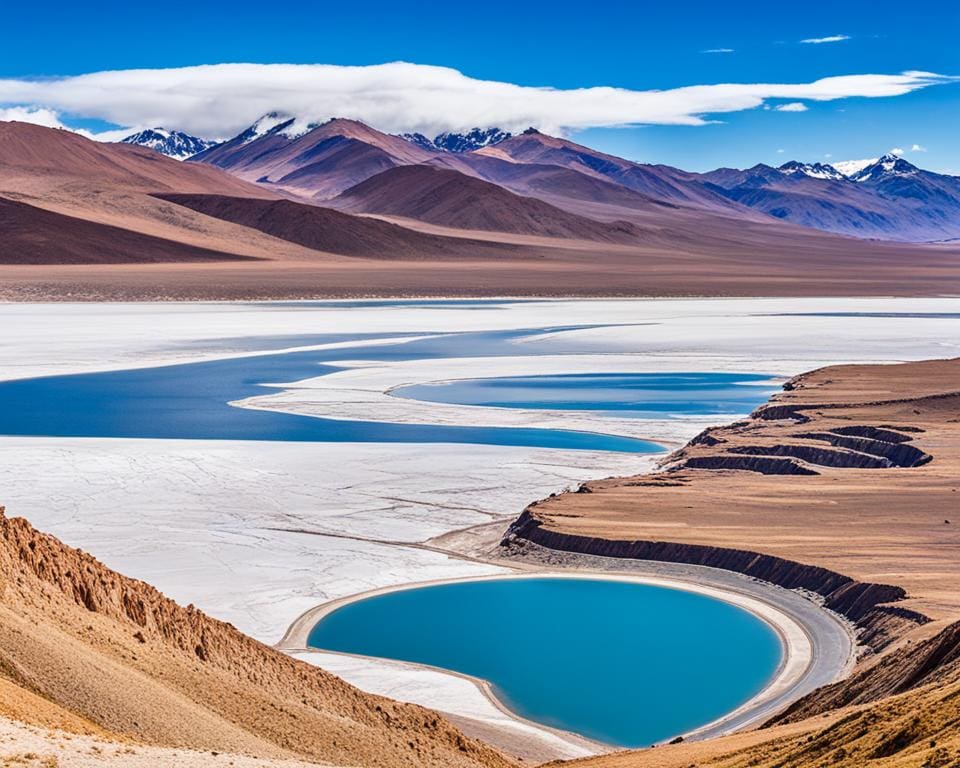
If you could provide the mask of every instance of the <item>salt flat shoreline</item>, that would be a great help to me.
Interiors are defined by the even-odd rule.
[[[560,571],[528,566],[514,566],[515,573],[459,578],[451,578],[379,588],[327,602],[305,612],[293,622],[276,648],[294,655],[316,652],[307,642],[311,629],[324,618],[344,606],[380,595],[445,584],[542,578],[606,580],[655,586],[691,592],[726,602],[749,612],[772,628],[778,637],[782,653],[777,670],[761,691],[729,713],[682,735],[686,740],[716,737],[757,724],[805,693],[819,685],[839,678],[851,668],[854,658],[855,638],[850,625],[799,594],[714,568],[684,566],[680,564],[634,562],[629,572],[580,568]],[[587,748],[595,754],[613,750],[617,747],[596,742],[576,734],[531,721],[512,710],[498,698],[487,681],[457,672],[417,663],[395,661],[394,663],[419,668],[432,669],[470,681],[502,712],[521,723],[557,736],[574,748]],[[504,732],[502,746],[517,746],[515,734]],[[826,621],[813,621],[811,610],[826,616]],[[357,654],[322,653],[367,658]]]

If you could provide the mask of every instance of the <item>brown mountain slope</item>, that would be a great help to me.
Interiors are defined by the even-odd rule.
[[[495,145],[478,150],[474,154],[518,163],[560,166],[615,183],[658,200],[724,213],[747,219],[757,219],[761,216],[719,194],[701,181],[697,175],[667,166],[641,164],[603,153],[565,139],[546,135],[532,129]]]
[[[957,246],[917,246],[859,241],[804,229],[770,219],[752,221],[714,213],[686,205],[636,205],[640,194],[624,188],[622,198],[610,191],[616,185],[594,172],[550,166],[570,176],[548,184],[556,194],[534,191],[532,178],[527,194],[544,197],[558,207],[598,221],[626,220],[642,228],[642,237],[631,243],[552,239],[512,233],[472,231],[467,242],[464,231],[408,219],[402,227],[458,240],[454,253],[385,245],[382,255],[404,254],[372,271],[367,260],[326,253],[160,199],[154,194],[215,194],[235,198],[280,199],[275,185],[252,185],[213,167],[174,161],[150,150],[96,143],[65,131],[13,123],[0,126],[0,197],[56,213],[220,253],[254,257],[264,261],[202,262],[136,265],[58,264],[0,266],[0,295],[7,299],[97,298],[102,299],[232,299],[410,295],[663,296],[716,295],[938,295],[960,292],[960,264]],[[568,180],[580,192],[562,192]],[[603,203],[587,199],[602,190]],[[598,188],[583,187],[585,177]]]
[[[0,122],[0,195],[14,180],[34,179],[37,184],[62,185],[72,181],[94,182],[104,187],[121,187],[127,190],[150,191],[215,192],[267,197],[270,193],[209,167],[180,163],[149,149],[126,144],[105,144],[92,141],[72,132],[16,122]]]
[[[602,223],[562,210],[540,200],[515,194],[498,185],[452,170],[423,165],[397,167],[381,173],[343,192],[331,204],[343,210],[403,217],[460,229],[494,231],[537,236],[611,242],[634,242],[640,234],[639,228],[626,222]]]
[[[216,251],[60,214],[48,211],[16,201],[0,198],[0,264],[138,264],[172,262],[225,261],[245,260],[250,257]]]
[[[567,200],[569,204],[582,203],[593,203],[629,209],[663,212],[676,206],[588,173],[556,165],[512,162],[496,157],[481,155],[474,152],[458,155],[448,154],[430,161],[429,165],[452,168],[503,186],[515,192],[549,201]]]
[[[25,520],[0,517],[0,677],[34,695],[106,732],[124,735],[147,744],[245,753],[261,757],[300,757],[343,765],[405,768],[419,766],[506,767],[512,763],[498,753],[464,736],[434,712],[364,694],[333,676],[262,645],[191,607],[181,608],[148,585],[116,574],[91,557],[33,529]],[[29,720],[30,710],[19,715]]]
[[[212,195],[159,195],[162,199],[218,219],[229,221],[315,250],[354,257],[384,259],[468,258],[490,258],[523,256],[518,246],[425,234],[383,221],[348,214],[332,209],[285,200],[260,200]]]
[[[63,237],[51,217],[37,234],[47,243],[35,261],[55,261],[128,263],[166,261],[198,261],[198,249],[234,256],[268,258],[300,256],[303,249],[234,226],[216,222],[152,197],[151,193],[174,192],[197,193],[228,193],[236,196],[275,199],[273,193],[236,178],[215,168],[181,163],[148,149],[122,144],[101,144],[70,132],[21,123],[0,123],[0,198],[25,204],[39,209],[180,244],[158,247],[156,243],[144,247],[145,256],[134,250],[124,255],[63,258],[61,251],[70,245],[57,242],[74,230],[65,229]]]
[[[291,118],[279,122],[268,131],[255,136],[247,132],[225,143],[191,158],[191,164],[211,164],[227,170],[243,179],[262,182],[309,197],[327,199],[375,174],[396,166],[427,161],[438,153],[428,151],[396,136],[385,134],[357,121],[344,119],[334,119],[315,127],[301,135],[289,132],[296,122]]]

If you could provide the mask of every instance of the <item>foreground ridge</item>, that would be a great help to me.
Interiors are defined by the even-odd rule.
[[[212,619],[193,606],[181,607],[149,585],[117,574],[90,556],[33,529],[25,519],[0,516],[0,680],[5,694],[0,699],[0,713],[30,723],[48,725],[52,718],[68,731],[131,739],[147,745],[233,752],[274,759],[303,758],[350,766],[509,766],[512,762],[492,749],[465,737],[435,712],[365,694],[332,675],[254,641],[230,625]],[[9,701],[28,702],[15,709]]]

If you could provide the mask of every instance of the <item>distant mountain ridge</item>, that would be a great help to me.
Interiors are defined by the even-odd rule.
[[[355,120],[336,118],[318,124],[289,114],[269,112],[231,140],[197,153],[190,161],[213,164],[243,179],[317,202],[328,201],[375,176],[399,195],[395,177],[381,175],[401,166],[429,165],[483,180],[522,195],[558,205],[575,214],[601,220],[631,219],[630,211],[649,218],[667,206],[752,221],[776,219],[812,229],[862,238],[918,242],[951,240],[960,237],[960,179],[921,170],[893,152],[874,160],[836,163],[789,161],[778,167],[762,164],[746,169],[723,168],[700,174],[664,165],[645,164],[610,155],[531,128],[515,136],[497,127],[477,128],[461,133],[442,133],[432,139],[422,134],[389,135]],[[365,197],[389,208],[394,206],[364,187]],[[473,204],[495,205],[493,193],[480,196]],[[420,174],[407,180],[425,182],[436,177]],[[489,219],[507,222],[500,211]],[[444,188],[462,190],[461,184]]]
[[[135,133],[121,140],[122,143],[146,147],[177,160],[185,160],[218,144],[218,142],[207,140],[178,131],[170,131],[157,127]]]
[[[281,134],[302,132],[279,119],[180,163],[142,145],[97,142],[76,133],[19,122],[0,122],[0,198],[9,237],[0,240],[0,260],[20,271],[5,275],[4,294],[33,298],[170,299],[458,295],[818,295],[902,295],[957,293],[959,249],[861,241],[804,228],[725,197],[720,186],[700,176],[664,166],[644,166],[534,131],[467,154],[427,150],[354,121],[334,119],[293,138]],[[785,183],[832,188],[861,202],[881,198],[865,191],[929,182],[923,174],[892,168],[883,181],[845,182],[815,179],[766,169]],[[353,187],[352,213],[335,198]],[[900,206],[921,223],[927,211]]]
[[[960,237],[960,178],[922,170],[897,154],[887,153],[874,161],[849,163],[842,172],[835,166],[821,163],[807,164],[791,161],[777,168],[761,164],[745,170],[719,169],[702,175],[703,179],[730,199],[774,217],[804,226],[858,237],[918,242],[951,240]]]

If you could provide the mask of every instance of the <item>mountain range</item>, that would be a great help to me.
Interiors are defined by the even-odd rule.
[[[638,212],[660,206],[677,206],[751,220],[774,218],[808,228],[861,238],[913,242],[942,242],[960,238],[960,178],[922,170],[898,155],[888,154],[875,160],[831,164],[790,161],[778,167],[760,164],[744,170],[727,168],[697,174],[668,166],[636,163],[530,129],[516,136],[497,128],[477,128],[461,133],[442,133],[431,139],[420,133],[391,136],[353,120],[339,118],[316,124],[290,115],[268,113],[228,142],[216,143],[159,128],[134,134],[123,141],[153,148],[172,157],[215,165],[241,178],[286,194],[363,213],[407,215],[410,209],[398,204],[384,205],[384,192],[376,196],[378,209],[361,210],[361,199],[371,199],[374,183],[367,184],[360,194],[348,194],[351,188],[396,167],[420,165],[442,167],[569,210],[574,213],[608,219],[622,218],[616,207]],[[423,172],[415,177],[419,184],[437,179]],[[457,226],[456,222],[413,216],[418,219]],[[382,178],[383,183],[395,185],[397,175]],[[423,188],[420,196],[438,192]]]
[[[805,226],[841,234],[870,238],[917,242],[950,240],[960,237],[960,178],[922,170],[896,154],[887,154],[865,165],[855,164],[845,173],[834,166],[819,163],[811,165],[792,162],[776,168],[760,164],[746,170],[722,169],[702,175],[705,180],[730,199],[772,216]]]
[[[140,144],[96,142],[73,132],[14,122],[0,124],[0,297],[186,299],[433,295],[874,295],[960,292],[958,247],[857,239],[815,230],[750,206],[747,187],[764,196],[817,184],[838,186],[860,206],[865,196],[904,194],[903,183],[941,190],[942,230],[952,221],[948,208],[950,178],[910,170],[890,159],[861,168],[862,181],[815,178],[788,168],[717,172],[711,178],[665,166],[640,165],[533,129],[465,153],[428,148],[343,118],[318,125],[281,115],[269,115],[237,136],[181,162]],[[902,220],[933,230],[916,200],[895,207]]]

